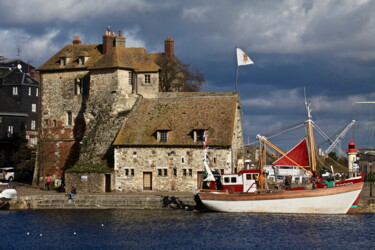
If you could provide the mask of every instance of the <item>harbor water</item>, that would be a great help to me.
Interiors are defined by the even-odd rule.
[[[169,210],[40,210],[0,211],[1,231],[1,242],[0,249],[373,249],[372,235],[375,230],[375,214],[337,215],[307,215],[257,214],[197,213],[181,210]]]

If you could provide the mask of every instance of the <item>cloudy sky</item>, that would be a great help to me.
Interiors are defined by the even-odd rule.
[[[238,85],[243,111],[243,125],[246,141],[254,141],[256,134],[278,129],[306,120],[304,101],[304,87],[313,107],[313,119],[332,138],[353,119],[358,120],[357,125],[348,134],[342,143],[346,145],[352,136],[359,147],[375,146],[375,106],[352,104],[356,101],[375,101],[375,1],[365,0],[235,0],[192,0],[188,1],[166,0],[62,0],[15,0],[0,2],[0,55],[10,58],[17,58],[17,48],[21,49],[20,58],[38,67],[65,45],[71,43],[74,36],[79,35],[84,44],[100,44],[105,30],[109,25],[113,31],[121,30],[126,37],[128,47],[144,47],[150,52],[164,51],[164,40],[170,35],[175,41],[175,52],[181,60],[204,73],[207,83],[202,91],[234,91],[235,65],[235,46],[242,48],[256,64],[239,67]],[[292,144],[292,136],[276,139],[285,144]]]

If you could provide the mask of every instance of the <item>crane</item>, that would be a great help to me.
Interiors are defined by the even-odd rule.
[[[336,138],[331,144],[325,151],[325,154],[328,155],[336,146],[342,138],[344,138],[349,129],[353,126],[356,121],[354,120],[352,120],[343,130]]]

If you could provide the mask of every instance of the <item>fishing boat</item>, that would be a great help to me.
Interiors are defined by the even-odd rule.
[[[225,175],[221,177],[222,184],[218,186],[218,177],[213,175],[209,167],[206,155],[204,158],[204,164],[207,177],[204,181],[209,183],[209,189],[196,190],[195,194],[203,204],[207,208],[212,211],[225,212],[279,213],[314,214],[343,214],[355,212],[358,206],[359,199],[364,183],[364,173],[360,176],[335,182],[332,186],[323,183],[317,172],[317,168],[315,146],[313,130],[313,123],[311,117],[311,104],[305,102],[308,115],[308,119],[305,123],[307,132],[307,136],[297,146],[287,153],[283,152],[270,142],[264,136],[258,135],[260,145],[260,152],[264,157],[260,157],[260,168],[257,170],[244,170],[237,174]],[[263,168],[265,161],[265,154],[268,145],[283,156],[278,160],[278,164],[283,162],[289,165],[297,166],[311,176],[310,181],[306,186],[281,190],[268,188]],[[205,144],[205,153],[207,148]]]

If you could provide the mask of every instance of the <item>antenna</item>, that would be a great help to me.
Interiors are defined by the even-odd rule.
[[[22,51],[18,46],[17,49],[17,54],[18,60],[20,57],[20,55]]]

